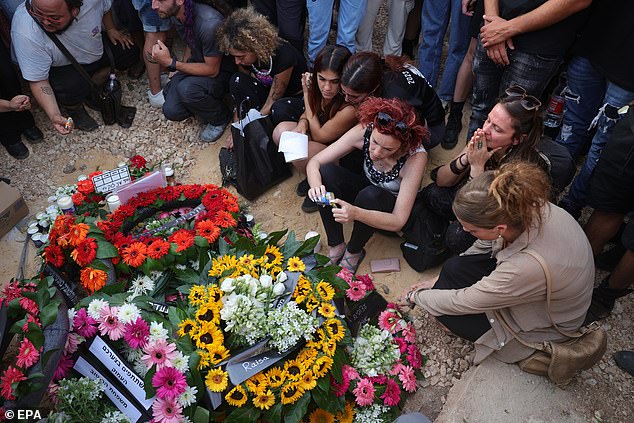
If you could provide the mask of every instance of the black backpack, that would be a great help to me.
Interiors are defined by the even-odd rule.
[[[445,244],[445,233],[448,226],[447,220],[426,208],[420,198],[417,198],[408,221],[402,230],[405,241],[401,245],[403,256],[409,265],[419,273],[429,268],[439,265],[451,256],[451,252]]]

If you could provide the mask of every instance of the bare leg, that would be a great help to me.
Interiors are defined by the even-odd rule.
[[[631,250],[627,250],[619,262],[610,276],[608,282],[608,287],[612,289],[627,289],[631,285],[634,280],[634,251]]]
[[[594,211],[588,221],[585,227],[585,231],[592,248],[593,255],[598,255],[602,250],[605,245],[618,231],[623,223],[624,215],[619,213],[611,213],[596,211]]]
[[[159,40],[165,44],[167,32],[161,32],[149,33],[145,32],[144,55],[144,59],[146,64],[146,68],[150,92],[154,95],[161,91],[161,80],[160,82],[161,65],[155,62],[152,58],[152,48],[157,42]]]
[[[329,259],[330,257],[330,262],[327,264],[337,264],[339,261],[343,256],[346,250],[346,244],[344,243],[340,243],[339,245],[333,246],[329,246],[328,255]]]
[[[457,76],[453,99],[454,102],[465,102],[471,89],[474,77],[472,71],[473,58],[477,41],[475,38],[471,38],[470,44],[467,52],[459,69]]]

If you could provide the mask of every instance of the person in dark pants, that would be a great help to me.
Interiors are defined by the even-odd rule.
[[[28,96],[22,95],[19,80],[12,64],[7,49],[0,41],[0,129],[0,141],[10,155],[17,159],[26,159],[29,155],[29,150],[20,139],[22,134],[31,143],[40,143],[43,139],[43,134],[35,124],[33,117],[30,111],[31,104]]]
[[[304,31],[306,19],[306,0],[251,0],[251,3],[257,12],[267,17],[270,22],[279,29],[279,36],[288,41],[297,50],[302,52],[304,48]]]

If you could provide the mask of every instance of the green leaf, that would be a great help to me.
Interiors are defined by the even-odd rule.
[[[311,393],[305,393],[297,402],[287,409],[284,420],[285,423],[298,423],[303,418],[306,413],[308,406],[310,402]]]
[[[106,241],[97,240],[97,255],[96,257],[101,259],[106,258],[113,258],[118,256],[118,251],[116,247],[110,243]]]
[[[146,399],[150,399],[156,395],[156,390],[153,386],[152,383],[152,379],[154,376],[156,372],[156,365],[153,365],[148,371],[145,376],[144,379],[144,387],[146,394]]]
[[[300,257],[304,257],[313,253],[315,246],[319,241],[320,237],[319,235],[310,238],[304,241],[293,255]]]
[[[283,231],[278,231],[270,233],[268,237],[268,244],[271,245],[277,245],[283,237],[287,234],[288,230],[281,230]]]
[[[168,317],[171,324],[173,328],[177,329],[179,323],[187,318],[187,314],[182,310],[181,309],[176,307],[170,306],[168,312]]]
[[[58,312],[61,301],[57,300],[50,303],[44,307],[40,311],[40,320],[43,327],[48,326],[57,320]]]
[[[102,289],[98,291],[103,294],[109,295],[113,295],[122,293],[126,292],[126,289],[125,282],[118,282],[120,283],[115,283],[111,285],[107,285],[102,288]]]
[[[199,247],[204,248],[208,248],[209,246],[209,241],[205,238],[201,236],[195,236],[194,239],[194,244]]]
[[[252,423],[257,421],[262,412],[252,407],[243,406],[245,407],[235,409],[234,411],[229,414],[225,420],[225,423]]]
[[[210,419],[209,410],[199,406],[197,406],[193,417],[193,423],[209,423]]]
[[[43,369],[47,364],[53,354],[59,351],[63,350],[63,348],[54,348],[45,352],[41,357],[41,363]]]
[[[177,280],[185,284],[194,285],[201,283],[201,278],[198,272],[197,272],[189,268],[184,270],[175,270],[174,275]]]
[[[28,340],[32,343],[35,348],[39,350],[43,346],[44,340],[44,336],[42,330],[34,323],[32,322],[28,324],[28,330],[25,335]]]
[[[330,413],[335,414],[342,410],[345,403],[345,396],[339,397],[335,397],[332,393],[326,392],[320,389],[313,389],[311,392],[313,400],[314,400],[318,407],[322,408]]]
[[[89,266],[95,269],[101,270],[105,272],[108,272],[109,270],[108,266],[106,266],[100,259],[96,259],[92,261]]]
[[[333,365],[331,369],[330,373],[333,377],[338,383],[342,383],[343,378],[342,371],[342,366],[350,361],[346,357],[345,349],[338,346],[333,357]]]
[[[274,405],[268,410],[264,412],[264,420],[268,423],[280,423],[281,421],[281,416],[283,408],[283,407],[280,401]]]

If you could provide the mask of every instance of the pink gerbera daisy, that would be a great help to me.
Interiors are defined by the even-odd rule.
[[[375,389],[372,383],[369,379],[363,378],[358,383],[356,387],[353,391],[355,398],[356,403],[361,406],[366,406],[371,405],[374,401],[374,397]]]
[[[393,334],[397,331],[397,324],[399,320],[398,316],[392,312],[388,310],[384,310],[379,316],[378,321],[380,329],[386,330]]]
[[[163,367],[162,369],[158,370],[152,379],[152,384],[157,390],[157,397],[165,399],[171,399],[176,398],[185,391],[187,384],[185,377],[182,372],[172,367]]]
[[[73,365],[73,361],[71,355],[63,354],[60,360],[56,369],[53,377],[53,381],[56,381],[65,378]]]
[[[101,316],[98,320],[99,324],[99,331],[102,336],[107,335],[111,340],[115,341],[120,339],[123,335],[124,329],[124,325],[119,320],[117,316],[119,309],[118,307],[112,307],[105,305],[101,311]]]
[[[86,338],[91,338],[95,336],[97,332],[97,326],[96,328],[97,321],[88,315],[85,308],[82,308],[76,313],[73,324],[73,328],[77,334]]]
[[[154,421],[158,423],[179,423],[183,418],[181,405],[174,399],[166,399],[158,398],[153,402],[152,406]]]
[[[19,300],[19,302],[20,306],[29,313],[34,315],[39,313],[39,308],[36,302],[29,298],[23,297]]]
[[[337,383],[335,379],[331,376],[331,386],[333,387],[333,391],[336,397],[340,397],[344,395],[347,391],[349,387],[351,381],[344,376],[341,384]]]
[[[408,346],[407,353],[408,351],[407,359],[408,363],[415,369],[421,368],[422,364],[422,357],[420,352],[416,346],[415,344],[412,344]]]
[[[70,332],[67,337],[65,346],[64,351],[67,355],[70,355],[77,351],[78,347],[84,340],[82,337],[75,333]]]
[[[417,383],[414,371],[412,367],[408,366],[401,366],[401,370],[398,376],[399,379],[402,383],[404,389],[408,392],[412,392],[416,391],[417,387]]]
[[[405,353],[408,347],[408,345],[404,338],[398,337],[394,337],[393,340],[399,347],[400,353],[401,354]]]
[[[388,379],[385,392],[380,396],[384,401],[384,405],[392,407],[398,405],[400,398],[400,388],[398,384],[392,379]]]
[[[147,344],[150,332],[149,325],[139,316],[136,321],[125,325],[125,329],[124,338],[129,345],[133,348],[143,348]]]
[[[345,268],[341,268],[340,272],[336,274],[336,276],[344,280],[349,284],[352,282],[354,276],[351,271]]]
[[[173,343],[168,344],[166,340],[160,339],[146,345],[143,351],[145,353],[141,358],[148,368],[149,368],[156,364],[158,370],[167,366],[172,367],[171,361],[177,356],[175,351],[176,347]]]
[[[365,287],[366,291],[371,291],[375,290],[375,287],[373,282],[370,276],[366,274],[367,275],[364,275],[356,276],[357,280],[363,283]]]
[[[347,365],[343,365],[342,370],[343,377],[349,380],[354,380],[359,379],[359,375],[357,371],[354,367]]]
[[[413,325],[412,325],[409,321],[403,329],[402,334],[406,341],[411,344],[415,342],[416,332],[416,331]]]
[[[364,297],[366,293],[365,288],[363,283],[358,281],[353,281],[349,283],[350,288],[346,290],[346,295],[350,300],[355,301],[359,301]]]
[[[31,314],[27,314],[27,319],[22,329],[24,333],[28,332],[29,328],[28,330],[29,323],[34,323],[36,326],[41,328],[41,323],[38,317],[35,316]]]
[[[7,400],[15,400],[16,398],[13,394],[12,385],[13,383],[22,381],[27,379],[26,378],[21,370],[10,366],[5,371],[0,379],[0,394]]]
[[[39,357],[39,352],[29,340],[25,338],[22,343],[20,347],[19,351],[16,357],[16,365],[24,369],[25,369],[30,367],[38,361]]]

